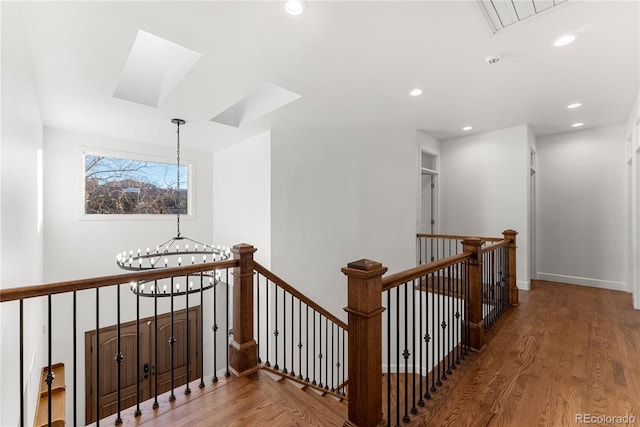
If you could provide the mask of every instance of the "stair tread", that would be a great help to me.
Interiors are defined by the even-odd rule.
[[[299,388],[290,381],[262,381],[263,386],[270,388],[269,392],[274,396],[278,396],[287,402],[299,412],[304,407],[305,417],[322,422],[317,425],[327,425],[335,423],[335,425],[342,425],[347,416],[347,407],[336,401],[332,402],[315,393],[308,387]],[[309,394],[313,392],[315,396]]]
[[[52,391],[51,396],[52,420],[52,426],[63,426],[65,422],[65,396],[66,394],[64,389],[59,388]],[[41,427],[48,425],[48,413],[47,409],[49,404],[49,396],[46,394],[40,397],[38,404],[39,409],[36,413],[36,418],[34,422],[34,426]]]
[[[52,392],[55,390],[62,390],[66,389],[65,378],[65,368],[63,363],[57,363],[52,365],[51,369],[54,376],[54,380],[51,385],[52,387]],[[48,385],[45,380],[48,373],[48,365],[42,368],[41,379],[40,378],[39,396],[41,397],[46,396],[48,392]]]

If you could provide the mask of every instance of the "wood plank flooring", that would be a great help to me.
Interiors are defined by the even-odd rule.
[[[279,426],[342,426],[347,416],[347,405],[329,396],[322,396],[312,390],[301,390],[291,382],[285,379],[277,381],[270,373],[260,370],[248,376],[225,378],[214,384],[209,384],[203,389],[198,388],[199,381],[191,382],[191,395],[183,395],[183,387],[175,390],[176,401],[169,402],[167,393],[159,397],[160,407],[154,410],[151,406],[153,401],[144,402],[141,406],[142,413],[140,417],[133,417],[134,407],[122,412],[123,426],[166,427],[201,427],[236,426],[240,427]],[[114,426],[115,415],[100,421],[102,426]]]
[[[632,309],[631,294],[579,286],[540,281],[534,281],[530,292],[520,292],[520,306],[508,312],[492,329],[490,343],[442,406],[428,424],[435,426],[567,426],[580,425],[576,417],[580,414],[635,417],[635,424],[640,426],[640,312]],[[424,420],[410,425],[428,425]]]

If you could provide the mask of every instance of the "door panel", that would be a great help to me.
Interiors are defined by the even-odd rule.
[[[85,333],[86,398],[85,411],[87,424],[95,422],[96,384],[96,348],[100,356],[100,383],[99,387],[100,405],[100,419],[117,412],[117,364],[115,360],[117,353],[117,328],[115,325],[100,329],[99,339],[100,343],[96,345],[96,330]],[[154,366],[153,354],[155,326],[154,317],[140,319],[140,402],[154,398],[154,379],[158,378],[158,395],[171,389],[171,349],[169,342],[171,335],[171,317],[169,312],[158,316],[158,366]],[[175,339],[173,364],[174,368],[174,388],[186,383],[186,351],[189,344],[189,381],[201,376],[199,352],[201,339],[199,331],[200,306],[189,308],[189,340],[186,335],[186,311],[182,310],[174,312],[174,333]],[[137,358],[136,325],[135,321],[121,325],[120,351],[122,355],[121,368],[121,411],[137,404],[136,370]],[[145,363],[149,367],[145,373]]]
[[[92,392],[98,388],[96,384],[97,377],[95,367],[95,350],[99,351],[100,357],[100,382],[99,386],[100,404],[100,419],[117,412],[117,401],[118,381],[116,357],[117,353],[117,326],[111,326],[100,330],[100,343],[96,347],[96,331],[89,332],[91,345],[87,356],[91,371],[91,377],[87,379],[87,383],[90,387],[86,403],[87,408],[86,415],[87,423],[95,422],[95,396]],[[135,322],[121,325],[120,353],[122,354],[120,379],[121,383],[121,410],[136,404],[137,399],[136,374],[137,350]],[[149,380],[145,379],[142,367],[149,356],[149,327],[147,322],[140,322],[140,356],[141,360],[140,373],[140,386],[141,400],[149,399]]]
[[[190,381],[199,376],[200,372],[198,352],[200,347],[200,340],[198,322],[199,317],[195,307],[190,309],[189,318],[189,339],[187,339],[187,327],[186,315],[184,311],[174,313],[174,330],[175,342],[173,350],[173,365],[174,387],[186,383],[187,345],[189,346],[189,377]],[[169,343],[171,336],[171,319],[169,314],[158,318],[158,364],[154,370],[158,383],[158,394],[171,390],[171,370],[172,366],[171,355],[171,347]]]

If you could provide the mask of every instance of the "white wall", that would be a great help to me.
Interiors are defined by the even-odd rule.
[[[513,229],[517,231],[517,284],[520,289],[529,290],[530,280],[528,273],[528,225],[529,151],[531,135],[527,125],[515,127],[441,141],[441,169],[443,233],[448,234],[500,237],[505,229]]]
[[[627,209],[625,150],[626,132],[623,124],[541,137],[537,139],[538,155],[538,275],[540,279],[627,291],[626,275],[627,237],[626,233]]]
[[[367,258],[381,262],[393,272],[415,266],[416,196],[418,190],[418,154],[415,131],[407,130],[301,130],[297,131],[272,131],[272,194],[272,268],[274,272],[339,317],[346,318],[343,308],[346,304],[346,279],[340,268],[357,259]]]
[[[42,154],[42,123],[28,60],[26,43],[22,43],[22,21],[15,4],[3,2],[0,6],[2,11],[2,117],[0,156],[0,180],[1,226],[0,288],[10,288],[41,282],[43,278],[42,262],[43,232],[40,221],[42,212],[41,190],[42,178],[39,160]],[[19,420],[19,331],[18,326],[19,310],[17,302],[0,304],[1,333],[0,338],[0,426],[18,425]],[[25,425],[31,425],[33,421],[40,370],[44,363],[45,351],[42,332],[44,307],[41,300],[27,300],[24,304],[24,363],[26,408],[25,415]],[[33,371],[29,373],[33,359]]]
[[[46,282],[51,282],[123,273],[115,264],[115,253],[125,250],[158,246],[176,235],[176,216],[105,219],[90,219],[82,216],[83,146],[93,149],[141,154],[162,161],[175,162],[175,148],[114,139],[62,130],[45,128],[44,137],[44,209],[45,249],[44,278]],[[211,242],[212,230],[212,157],[210,153],[193,152],[186,149],[184,139],[180,157],[184,165],[188,162],[193,164],[192,195],[193,217],[181,216],[181,235],[204,243],[225,244],[221,242]],[[72,367],[72,295],[62,295],[53,297],[54,363],[62,362]],[[79,420],[84,420],[84,352],[85,332],[96,329],[95,308],[96,292],[92,290],[78,292],[78,413]],[[116,291],[114,286],[100,291],[100,328],[116,324]],[[121,288],[121,323],[135,319],[135,299],[125,283]],[[142,298],[140,318],[153,315],[152,299]],[[67,377],[67,407],[72,407],[72,390],[71,377]],[[159,313],[170,311],[168,298],[159,301]],[[211,325],[211,307],[206,306],[203,318],[206,325]],[[209,358],[205,358],[205,374],[210,375],[212,368]],[[205,333],[205,353],[211,346],[212,338]],[[184,308],[184,302],[179,299],[175,306],[176,311]],[[224,302],[224,292],[219,290],[219,302]],[[199,299],[192,298],[189,305],[195,305]]]
[[[214,239],[229,247],[239,243],[250,243],[259,250],[254,255],[256,260],[269,269],[271,265],[271,139],[270,132],[266,132],[217,152],[213,156],[213,233]]]

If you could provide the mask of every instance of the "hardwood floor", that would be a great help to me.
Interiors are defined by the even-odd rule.
[[[494,327],[492,340],[442,406],[428,424],[435,426],[565,426],[580,425],[576,417],[581,414],[635,417],[635,424],[640,425],[640,312],[632,309],[631,294],[592,288],[540,281],[533,281],[531,292],[520,292],[520,306],[508,312]],[[411,425],[427,425],[426,421],[421,421]]]
[[[198,388],[198,381],[191,383],[191,394],[186,397],[183,393],[184,386],[175,391],[176,401],[168,402],[168,392],[159,397],[160,407],[154,411],[151,407],[152,401],[145,402],[141,405],[142,413],[140,417],[133,417],[134,408],[127,409],[122,413],[123,426],[166,427],[201,427],[234,426],[242,427],[281,426],[342,426],[347,416],[346,402],[340,402],[330,396],[322,396],[312,389],[301,389],[288,380],[278,379],[268,372],[261,370],[244,377],[223,378],[217,383],[208,385],[202,389]],[[115,416],[100,420],[102,426],[114,426]]]
[[[630,294],[592,288],[534,280],[531,292],[520,292],[520,306],[507,311],[489,332],[490,340],[485,350],[468,358],[426,405],[406,426],[579,426],[576,415],[635,417],[635,425],[640,426],[640,311],[633,311]],[[222,379],[218,383],[199,390],[196,382],[189,397],[176,389],[176,402],[167,402],[167,396],[160,397],[161,406],[154,412],[150,407],[151,402],[144,403],[141,417],[135,418],[125,412],[123,418],[125,426],[293,426],[298,425],[341,426],[347,415],[347,405],[327,396],[321,396],[311,389],[302,390],[288,381],[275,381],[264,370],[242,378]],[[103,420],[100,425],[113,425],[113,419]]]

